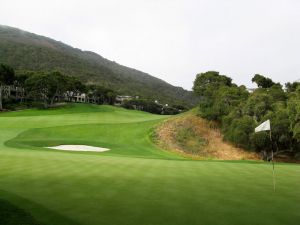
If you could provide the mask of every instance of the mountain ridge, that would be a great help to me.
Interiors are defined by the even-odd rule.
[[[157,99],[163,103],[176,104],[183,104],[188,106],[192,106],[196,104],[198,99],[191,91],[184,90],[183,88],[174,86],[161,79],[144,72],[119,64],[116,62],[109,60],[94,52],[75,48],[60,41],[55,40],[45,36],[39,35],[4,25],[0,25],[0,62],[8,64],[14,67],[19,72],[26,70],[41,71],[47,71],[56,70],[69,75],[78,77],[83,81],[90,84],[99,84],[115,90],[121,94],[138,95],[150,99]]]

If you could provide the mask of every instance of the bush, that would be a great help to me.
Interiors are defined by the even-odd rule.
[[[162,106],[151,101],[142,99],[133,99],[135,100],[131,100],[125,101],[122,105],[122,107],[129,109],[132,109],[144,111],[156,114],[161,114],[162,110]]]

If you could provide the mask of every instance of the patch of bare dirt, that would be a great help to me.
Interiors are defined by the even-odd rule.
[[[167,150],[175,151],[179,153],[184,156],[193,158],[198,159],[208,159],[206,158],[225,160],[260,160],[260,155],[254,152],[245,151],[245,150],[235,147],[229,143],[225,142],[221,133],[217,126],[214,122],[208,121],[198,116],[197,116],[195,112],[188,112],[178,116],[165,121],[161,124],[155,129],[155,135],[156,143],[161,147]],[[189,139],[183,143],[178,140],[178,133],[183,129],[187,129],[192,130],[194,138]],[[189,148],[189,143],[198,143],[194,140],[197,135],[200,138],[205,140],[205,144],[199,144],[199,146],[193,145],[193,152]]]

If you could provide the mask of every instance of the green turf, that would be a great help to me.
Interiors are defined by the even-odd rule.
[[[45,225],[65,225],[69,224],[96,225],[206,225],[214,224],[239,225],[280,225],[295,225],[300,223],[300,166],[293,164],[276,164],[277,191],[273,193],[271,165],[265,163],[202,161],[194,161],[183,159],[174,154],[160,150],[152,144],[149,138],[151,128],[166,117],[108,106],[99,106],[79,104],[51,110],[30,110],[0,114],[0,201],[10,204],[27,213],[36,220]],[[43,147],[59,144],[86,144],[110,148],[110,151],[102,153],[88,153],[66,152],[44,149]]]
[[[0,200],[0,224],[11,225],[21,224],[24,225],[37,225],[42,224],[37,221],[28,213],[14,205],[6,201]]]

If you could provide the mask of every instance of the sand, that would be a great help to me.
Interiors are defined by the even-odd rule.
[[[93,152],[102,152],[110,150],[111,149],[98,147],[83,145],[60,145],[58,146],[46,147],[46,148],[58,150],[69,151],[76,151]]]

